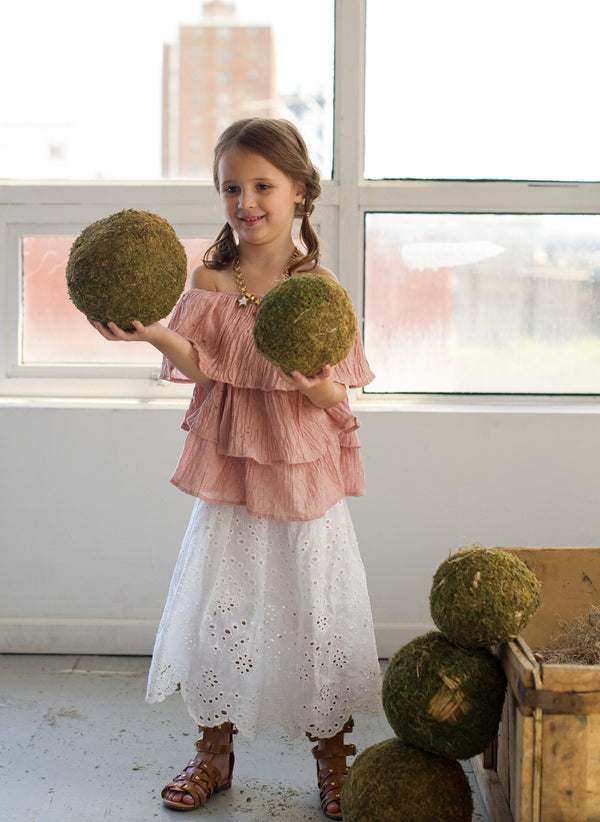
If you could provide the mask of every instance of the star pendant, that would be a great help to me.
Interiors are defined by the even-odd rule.
[[[246,295],[242,295],[237,301],[239,306],[246,306],[248,303],[248,299]]]

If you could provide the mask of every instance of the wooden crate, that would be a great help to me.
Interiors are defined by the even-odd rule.
[[[509,550],[519,556],[542,582],[542,604],[521,637],[497,648],[507,677],[507,693],[497,737],[487,752],[473,761],[475,774],[491,819],[495,822],[600,822],[600,666],[585,666],[569,664],[539,664],[532,651],[551,647],[551,639],[560,630],[560,622],[588,613],[591,604],[600,605],[600,548],[518,548]]]

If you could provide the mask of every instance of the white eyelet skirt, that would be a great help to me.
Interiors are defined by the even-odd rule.
[[[337,734],[351,714],[378,715],[381,711],[381,680],[364,569],[346,502],[342,499],[318,520],[291,522],[255,517],[242,508],[197,500],[182,545],[157,635],[148,683],[147,702],[159,702],[179,689],[191,718],[199,725],[212,726],[230,720],[246,738],[254,739],[262,729],[279,724],[293,737],[307,730],[319,738]]]

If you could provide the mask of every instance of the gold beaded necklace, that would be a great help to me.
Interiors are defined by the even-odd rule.
[[[233,268],[236,278],[236,280],[242,296],[237,300],[238,306],[243,307],[247,306],[249,302],[257,306],[260,305],[261,299],[247,290],[242,272],[240,266],[239,256],[237,254],[233,264]],[[290,268],[295,259],[301,254],[300,249],[294,246],[294,250],[283,273],[282,278],[284,280],[290,277]]]

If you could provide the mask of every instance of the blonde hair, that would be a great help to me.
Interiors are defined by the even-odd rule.
[[[301,218],[300,239],[307,252],[292,264],[290,271],[311,264],[317,266],[320,255],[320,241],[309,220],[321,190],[319,171],[311,162],[305,142],[296,127],[285,119],[249,118],[235,121],[223,132],[214,149],[213,176],[215,187],[219,190],[218,168],[221,158],[231,148],[242,148],[260,155],[295,182],[304,183],[306,193],[304,201],[296,204],[295,216]],[[221,270],[230,266],[238,254],[233,228],[227,223],[221,230],[214,242],[205,253],[203,261],[206,268]]]

